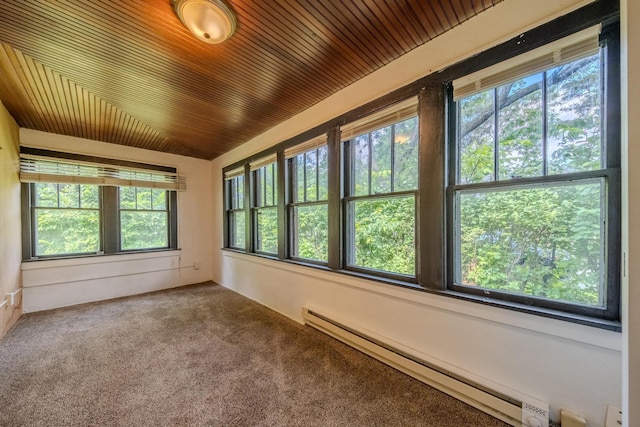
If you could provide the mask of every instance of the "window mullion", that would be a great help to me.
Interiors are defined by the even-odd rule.
[[[418,194],[416,231],[417,249],[417,263],[416,274],[419,284],[425,287],[438,290],[444,289],[444,250],[445,245],[444,226],[444,191],[443,187],[445,180],[444,156],[445,144],[444,123],[445,117],[444,88],[438,84],[421,89],[419,96],[418,113],[419,127],[418,174],[420,178]]]
[[[547,77],[547,73],[545,70],[542,74],[543,83],[542,81],[542,113],[543,127],[542,131],[543,143],[542,148],[543,172],[543,176],[548,176],[548,127],[547,94],[548,86]]]
[[[112,253],[116,253],[120,251],[120,239],[121,229],[119,207],[119,194],[118,187],[110,186],[104,186],[102,190],[102,200],[101,209],[103,244],[102,246],[104,253],[108,254]],[[137,208],[137,192],[133,192],[136,196],[136,210]]]
[[[286,210],[286,161],[284,155],[284,150],[277,151],[277,157],[276,164],[272,166],[276,171],[276,186],[272,188],[274,192],[277,191],[277,199],[276,203],[277,209],[277,220],[278,228],[277,232],[278,236],[278,248],[277,252],[278,258],[282,260],[286,258],[288,253],[287,234],[288,228]],[[272,181],[274,174],[272,171]]]
[[[249,253],[254,251],[254,241],[253,234],[255,229],[254,224],[254,213],[252,199],[252,188],[256,186],[252,175],[258,175],[256,174],[251,174],[249,162],[244,166],[244,202],[243,200],[245,215],[245,251]]]
[[[493,90],[494,117],[494,144],[493,151],[494,173],[494,181],[499,181],[499,117],[498,92],[498,88],[493,89]]]
[[[345,189],[351,188],[351,184],[348,180],[351,175],[351,158],[347,159],[349,165],[344,164],[345,178],[344,183],[341,183],[341,145],[339,128],[335,127],[329,130],[327,137],[328,190],[327,194],[328,214],[328,267],[336,271],[342,267],[342,247],[343,249],[341,226],[342,218],[341,195],[341,188],[343,184]]]

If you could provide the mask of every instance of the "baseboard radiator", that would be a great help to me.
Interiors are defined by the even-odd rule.
[[[421,360],[355,329],[307,307],[303,307],[302,314],[305,324],[323,332],[392,367],[513,426],[540,427],[549,427],[549,404],[533,398],[525,398],[508,396],[502,392],[491,389],[426,361]]]

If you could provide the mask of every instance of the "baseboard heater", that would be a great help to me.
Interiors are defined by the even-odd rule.
[[[307,307],[303,307],[302,314],[305,324],[323,332],[394,368],[419,380],[488,414],[513,426],[540,427],[549,427],[549,404],[533,398],[511,397],[502,392],[492,389],[428,362],[417,358],[366,334]]]

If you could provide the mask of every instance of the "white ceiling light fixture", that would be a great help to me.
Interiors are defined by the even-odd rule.
[[[218,44],[228,39],[234,33],[236,26],[236,19],[234,14],[230,8],[221,0],[171,0],[176,13],[185,26],[199,39],[204,42],[210,44]]]

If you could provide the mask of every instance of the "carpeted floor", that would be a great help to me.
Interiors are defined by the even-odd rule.
[[[0,342],[0,426],[184,426],[456,426],[504,426],[501,422],[399,372],[315,330],[298,324],[252,301],[222,287],[206,283],[167,291],[25,315]]]

